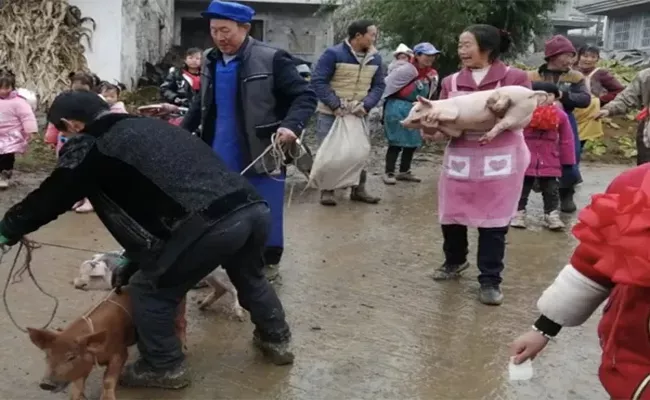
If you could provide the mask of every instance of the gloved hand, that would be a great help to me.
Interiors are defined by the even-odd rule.
[[[111,277],[111,285],[113,289],[114,287],[116,293],[120,294],[123,286],[127,285],[130,279],[139,269],[139,264],[132,262],[126,257],[122,256],[120,262]]]

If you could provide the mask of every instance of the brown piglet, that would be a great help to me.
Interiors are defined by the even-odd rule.
[[[120,294],[114,292],[81,317],[75,320],[64,329],[56,331],[28,328],[29,337],[36,346],[46,353],[46,372],[40,383],[41,389],[53,392],[61,392],[71,383],[70,396],[72,400],[86,399],[84,392],[86,380],[95,366],[105,367],[101,400],[116,400],[115,391],[121,371],[128,357],[128,347],[136,343],[136,334],[133,322],[131,300],[125,287]],[[176,321],[176,333],[184,344],[185,300],[182,301]]]

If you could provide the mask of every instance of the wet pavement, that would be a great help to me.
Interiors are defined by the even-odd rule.
[[[216,311],[198,312],[195,302],[206,293],[193,291],[188,308],[189,362],[195,375],[192,387],[179,392],[119,389],[119,400],[151,399],[313,400],[320,399],[464,399],[553,399],[592,400],[607,399],[596,378],[599,356],[595,317],[582,327],[565,330],[534,363],[535,375],[531,382],[511,383],[507,379],[508,344],[516,335],[529,328],[536,316],[535,300],[567,261],[575,242],[568,233],[554,233],[541,229],[541,195],[530,196],[531,229],[509,233],[504,285],[505,303],[500,307],[488,307],[477,303],[476,267],[467,271],[461,281],[440,283],[431,280],[431,271],[443,261],[441,235],[436,218],[436,163],[421,155],[414,171],[425,180],[420,184],[403,183],[390,188],[382,185],[378,174],[370,178],[372,190],[381,194],[384,200],[377,206],[353,204],[341,195],[339,207],[327,208],[317,204],[318,194],[312,191],[301,193],[302,183],[297,183],[286,213],[286,251],[281,270],[282,280],[276,287],[284,303],[293,329],[297,361],[292,367],[276,367],[266,364],[250,345],[252,327],[250,322],[237,322]],[[3,359],[0,377],[0,399],[66,399],[68,395],[41,392],[37,384],[44,367],[43,356],[1,311],[0,316],[0,353]],[[89,253],[45,246],[35,251],[34,270],[42,285],[62,302],[53,327],[63,327],[103,297],[103,293],[75,291],[70,282]],[[114,250],[118,248],[94,215],[67,214],[30,237],[39,241],[95,250]],[[21,324],[39,327],[47,320],[53,304],[29,282],[10,286],[9,304]],[[611,179],[626,167],[614,166],[584,166],[585,183],[578,189],[578,205],[585,205],[591,194],[603,190]],[[19,175],[20,186],[0,195],[1,212],[41,178],[34,175]],[[89,399],[99,399],[100,375],[95,371],[86,391]],[[9,267],[5,261],[0,269],[0,279],[4,282]],[[472,232],[470,257],[475,257],[476,232]]]

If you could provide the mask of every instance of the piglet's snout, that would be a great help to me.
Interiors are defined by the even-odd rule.
[[[53,391],[58,388],[58,384],[49,378],[47,377],[43,377],[39,385],[39,387],[43,390],[49,391]]]
[[[57,393],[61,392],[67,388],[68,384],[69,383],[61,382],[57,382],[47,377],[44,377],[39,384],[39,387],[43,390],[49,391],[50,392]]]

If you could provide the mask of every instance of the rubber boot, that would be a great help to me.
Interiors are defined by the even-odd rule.
[[[272,363],[279,366],[291,364],[294,362],[295,357],[293,353],[290,349],[289,340],[277,343],[263,341],[260,337],[258,332],[255,330],[253,338],[253,344],[262,351],[263,355]]]
[[[173,369],[169,370],[156,370],[146,364],[140,359],[129,365],[125,366],[119,380],[120,385],[132,388],[151,388],[174,389],[180,389],[189,385],[191,381],[190,374],[185,362]]]
[[[361,172],[359,183],[358,185],[353,187],[351,191],[350,198],[353,201],[361,202],[369,204],[378,204],[381,198],[370,195],[371,194],[367,193],[366,188],[367,173],[365,170]]]
[[[574,192],[575,192],[574,188],[559,188],[560,202],[560,210],[565,213],[574,213],[577,209],[576,205],[574,201]]]

